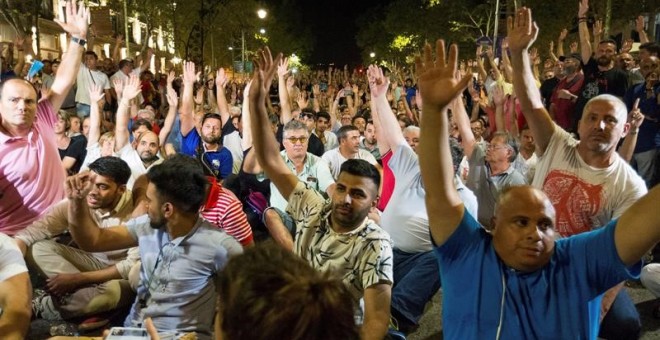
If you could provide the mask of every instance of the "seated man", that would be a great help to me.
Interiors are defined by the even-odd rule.
[[[58,243],[51,239],[65,232],[69,227],[68,212],[69,200],[65,199],[57,204],[42,218],[15,235],[16,242],[23,253],[27,254],[30,267],[47,278],[46,290],[51,294],[35,298],[33,305],[35,317],[51,320],[68,319],[108,311],[128,304],[133,300],[134,294],[127,280],[130,269],[139,259],[138,248],[133,248],[110,252],[92,253]],[[126,184],[130,175],[130,170],[127,164],[119,158],[109,156],[100,158],[90,164],[89,168],[95,179],[93,187],[86,199],[95,226],[105,228],[119,224],[129,219],[134,207],[132,192],[126,189]]]
[[[29,276],[27,272],[27,268],[20,251],[12,239],[4,234],[0,233],[0,333],[4,339],[13,340],[25,339],[29,328],[31,311],[30,307],[30,303],[32,292]]]
[[[364,318],[361,331],[362,339],[383,339],[387,331],[390,313],[389,309],[392,279],[392,247],[389,235],[367,217],[370,210],[376,206],[381,175],[374,166],[363,160],[351,159],[343,163],[332,197],[329,201],[295,176],[287,166],[278,153],[279,149],[274,136],[270,133],[265,101],[278,62],[274,62],[267,48],[258,62],[259,69],[252,80],[249,103],[254,149],[259,164],[289,204],[287,210],[296,223],[295,238],[289,241],[294,243],[294,252],[303,258],[314,268],[320,271],[333,271],[342,278],[356,302],[364,297]]]
[[[391,235],[395,246],[393,251],[394,277],[391,311],[399,331],[407,333],[415,328],[424,311],[426,304],[440,288],[440,279],[438,267],[429,233],[428,216],[424,206],[425,188],[420,172],[418,156],[406,140],[386,98],[389,83],[379,68],[372,65],[367,72],[371,89],[371,101],[374,106],[372,113],[374,121],[379,127],[376,131],[379,143],[392,149],[392,156],[384,166],[390,168],[395,178],[395,184],[390,204],[383,210],[380,226]],[[477,210],[477,200],[473,193],[455,176],[455,184],[460,196],[468,210],[474,215]],[[463,154],[458,142],[453,142],[451,152],[454,170],[457,171]]]
[[[420,160],[424,183],[428,186],[426,199],[431,232],[440,266],[443,288],[443,331],[446,339],[476,339],[485,338],[520,339],[540,338],[565,339],[572,338],[595,339],[598,335],[600,300],[605,291],[623,280],[638,275],[641,268],[640,258],[660,239],[660,215],[652,212],[660,197],[660,188],[634,204],[621,218],[596,231],[555,241],[555,212],[549,199],[538,189],[527,186],[514,187],[503,192],[498,202],[492,234],[485,232],[474,218],[466,212],[453,185],[453,173],[449,156],[446,108],[452,99],[458,97],[468,84],[470,75],[458,80],[453,78],[458,52],[454,44],[450,50],[449,63],[445,64],[444,41],[438,41],[437,65],[433,64],[430,45],[426,45],[423,58],[416,59],[420,91],[424,99]],[[529,10],[523,8],[517,14],[517,24],[524,23],[528,32],[533,31]],[[599,256],[592,256],[593,249],[599,249]]]
[[[283,143],[285,150],[279,153],[292,174],[293,173],[300,180],[308,184],[309,187],[320,192],[331,196],[335,186],[335,182],[325,161],[318,157],[307,151],[307,147],[309,134],[304,124],[299,121],[291,120],[283,127]],[[284,216],[284,223],[280,216],[287,207],[287,199],[280,193],[271,181],[270,188],[270,207],[275,208],[266,210],[264,214],[264,222],[273,238],[281,245],[288,249],[293,250],[293,243],[290,243],[292,235],[290,231],[294,229],[294,224],[290,217]],[[287,235],[280,235],[278,231],[285,231]],[[286,231],[282,228],[286,226]]]
[[[337,132],[337,137],[340,145],[337,148],[327,151],[323,154],[322,158],[329,166],[332,174],[335,179],[338,178],[342,164],[349,159],[362,159],[376,166],[377,161],[372,154],[368,151],[360,148],[360,134],[357,127],[351,125],[347,125],[341,127]]]
[[[86,251],[107,251],[138,246],[142,263],[137,297],[125,322],[126,327],[140,327],[145,317],[151,317],[159,330],[185,332],[196,332],[199,339],[210,340],[216,299],[217,275],[224,266],[229,257],[242,252],[241,244],[200,217],[199,210],[205,199],[207,182],[200,164],[189,156],[177,155],[150,169],[147,173],[149,183],[146,190],[147,214],[128,221],[123,225],[107,228],[94,227],[86,198],[92,187],[95,175],[91,173],[70,177],[65,185],[69,202],[70,230],[74,240]]]

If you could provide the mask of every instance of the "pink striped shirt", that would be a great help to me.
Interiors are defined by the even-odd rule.
[[[27,137],[13,137],[0,132],[0,232],[12,236],[42,216],[52,206],[65,197],[64,184],[66,176],[57,149],[54,132],[54,128],[57,118],[49,100],[43,100],[38,103],[36,115],[32,128]]]
[[[211,185],[204,208],[201,214],[204,218],[227,233],[241,243],[241,245],[245,246],[253,242],[253,236],[252,231],[245,214],[242,209],[242,204],[230,190],[224,188],[218,183],[214,177],[207,177]]]

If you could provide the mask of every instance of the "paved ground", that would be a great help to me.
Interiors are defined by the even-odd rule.
[[[656,303],[656,299],[645,289],[639,283],[631,282],[626,288],[635,302],[642,317],[643,329],[642,339],[647,340],[656,339],[660,340],[660,320],[652,317],[651,312]],[[442,339],[441,324],[441,305],[440,301],[441,297],[441,292],[434,297],[432,302],[427,308],[427,310],[421,321],[420,326],[417,331],[409,335],[408,340],[432,340]],[[27,338],[36,340],[47,339],[50,335],[50,330],[52,326],[62,325],[62,322],[49,322],[42,320],[37,320],[32,323],[31,331]],[[90,335],[99,335],[97,333]]]

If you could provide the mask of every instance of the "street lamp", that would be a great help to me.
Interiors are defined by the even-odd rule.
[[[263,28],[261,28],[259,32],[262,34],[265,34],[266,32],[267,31]]]
[[[261,19],[265,19],[267,15],[267,11],[263,9],[259,9],[257,12],[257,16]]]
[[[372,58],[375,58],[376,55],[375,52],[372,52],[368,55]]]

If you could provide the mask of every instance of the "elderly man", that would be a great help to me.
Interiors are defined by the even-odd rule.
[[[65,55],[50,91],[37,104],[37,94],[34,88],[29,82],[19,79],[9,79],[0,83],[0,164],[2,175],[0,179],[0,232],[12,235],[36,220],[52,206],[64,197],[64,187],[65,173],[62,167],[54,136],[54,127],[57,122],[57,113],[73,84],[79,67],[87,33],[89,12],[82,5],[77,9],[74,0],[66,3],[66,22],[59,22],[64,30],[72,36],[68,51]]]
[[[564,130],[555,124],[541,102],[540,95],[534,85],[533,74],[529,63],[528,48],[535,40],[538,29],[529,30],[521,19],[531,20],[531,12],[527,10],[517,14],[521,16],[511,28],[508,39],[514,71],[513,84],[520,101],[522,110],[532,132],[537,147],[536,152],[539,156],[533,186],[542,190],[548,197],[556,212],[555,229],[559,235],[566,237],[604,227],[613,219],[617,218],[647,191],[644,182],[635,172],[616,152],[617,143],[628,133],[630,126],[627,122],[628,114],[624,103],[612,95],[599,95],[592,98],[586,104],[582,113],[578,131],[580,141],[575,140]],[[641,329],[639,316],[630,298],[620,285],[608,292],[603,299],[603,315],[600,337],[620,339],[637,337]],[[580,8],[586,6],[584,0]]]
[[[199,339],[210,340],[215,306],[218,274],[231,256],[243,252],[238,242],[201,217],[199,211],[206,198],[207,181],[200,164],[189,156],[177,155],[149,169],[146,176],[149,181],[146,191],[147,214],[113,227],[101,228],[94,225],[86,198],[95,180],[93,174],[82,174],[68,178],[66,191],[69,201],[70,230],[74,240],[83,250],[96,252],[121,249],[138,246],[142,263],[137,298],[124,324],[128,327],[139,327],[145,318],[151,317],[158,329],[182,332],[196,332]]]
[[[282,195],[288,199],[287,211],[296,223],[294,243],[294,252],[302,257],[314,268],[320,271],[332,270],[342,278],[354,300],[364,299],[364,316],[361,331],[362,339],[383,339],[386,334],[390,315],[389,310],[392,279],[392,251],[390,236],[366,216],[377,204],[380,175],[376,168],[363,160],[352,159],[343,163],[332,198],[327,200],[295,176],[278,154],[278,146],[274,137],[270,132],[265,104],[265,99],[281,55],[273,62],[270,50],[260,52],[261,57],[250,88],[250,114],[255,153],[260,165]]]
[[[427,44],[422,58],[416,60],[420,91],[424,99],[422,130],[420,149],[420,164],[427,191],[426,200],[431,232],[439,262],[443,286],[443,332],[446,339],[517,339],[542,338],[563,339],[574,338],[595,339],[597,335],[600,296],[609,288],[621,281],[638,274],[641,267],[640,259],[660,238],[660,216],[652,211],[660,196],[660,188],[641,200],[618,220],[613,221],[603,228],[587,234],[555,241],[555,211],[549,199],[538,189],[527,186],[514,187],[502,193],[499,200],[492,232],[487,233],[465,209],[453,185],[453,171],[450,160],[446,110],[450,102],[461,94],[469,82],[470,74],[460,80],[454,80],[458,51],[453,45],[446,64],[444,41],[437,43],[437,62],[433,62],[431,47]],[[532,32],[532,24],[528,10],[524,8],[517,13],[517,21]],[[592,249],[599,249],[598,257],[591,254]],[[540,100],[537,107],[544,108]]]
[[[283,127],[283,142],[285,150],[279,153],[287,166],[296,177],[313,189],[332,197],[335,182],[325,161],[307,151],[307,145],[309,133],[303,122],[292,120]],[[265,213],[264,222],[270,233],[278,243],[288,249],[294,249],[291,240],[291,231],[295,229],[294,222],[284,212],[287,206],[287,201],[271,181],[270,207],[275,209],[268,209]]]

